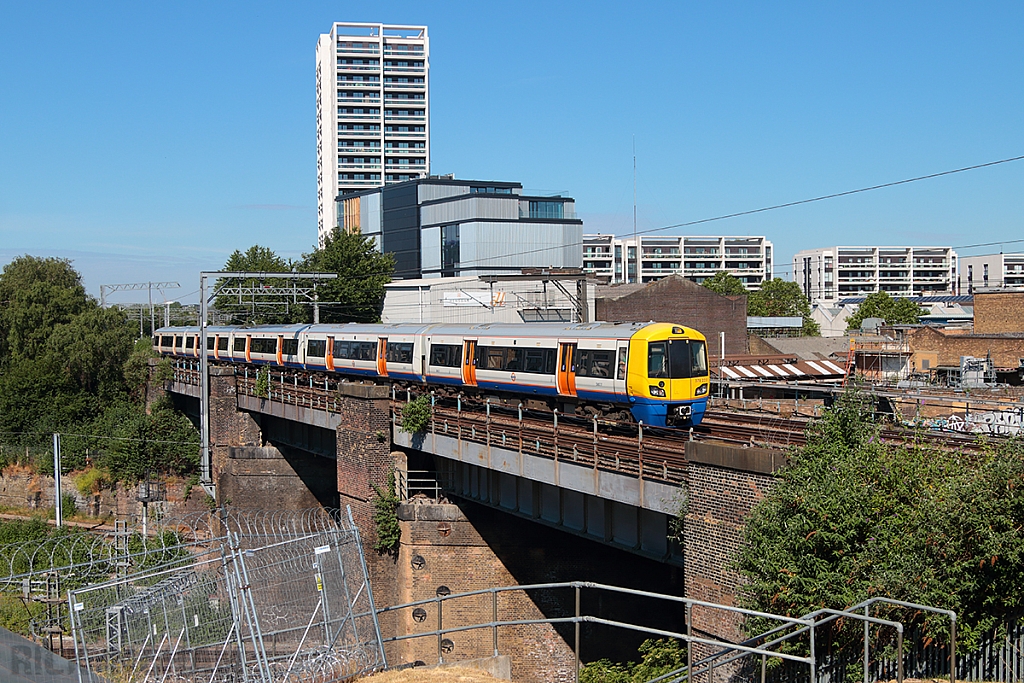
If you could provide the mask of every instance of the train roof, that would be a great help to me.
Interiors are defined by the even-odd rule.
[[[264,325],[249,327],[207,327],[208,333],[253,333],[280,335],[293,335],[301,333],[330,335],[367,334],[379,336],[425,334],[440,336],[447,335],[468,337],[483,336],[505,337],[542,336],[562,338],[629,338],[648,327],[651,333],[670,324],[650,322],[592,322],[588,323],[498,323],[468,324],[433,324],[415,323],[363,324],[359,323],[331,324]],[[160,328],[156,333],[171,334],[197,331],[197,326]]]

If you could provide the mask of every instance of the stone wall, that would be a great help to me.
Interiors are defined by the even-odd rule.
[[[33,473],[25,467],[15,465],[0,471],[0,506],[12,508],[12,512],[42,513],[54,508],[54,481],[52,476]],[[81,494],[75,486],[75,481],[80,472],[63,475],[61,490],[64,495],[73,497],[78,512],[95,517],[106,517],[133,520],[141,519],[142,507],[137,499],[138,487],[120,484],[115,486],[107,485],[100,488],[99,493]],[[173,516],[208,510],[206,496],[199,486],[191,487],[188,500],[183,499],[188,484],[183,479],[174,477],[165,480],[166,500],[149,504],[149,515]]]

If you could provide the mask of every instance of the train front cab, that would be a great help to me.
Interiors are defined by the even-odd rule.
[[[699,424],[705,413],[710,384],[705,336],[691,329],[667,324],[653,324],[640,329],[631,339],[627,386],[631,410],[635,419],[649,425],[687,427]]]

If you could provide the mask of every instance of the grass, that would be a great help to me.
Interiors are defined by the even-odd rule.
[[[455,666],[440,668],[427,668],[423,667],[378,673],[358,680],[361,683],[497,683],[502,680],[494,677],[480,670]]]

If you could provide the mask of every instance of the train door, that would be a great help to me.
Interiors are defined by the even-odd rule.
[[[627,392],[627,383],[628,357],[629,345],[628,341],[619,341],[616,348],[615,369],[614,392],[618,395],[626,396]]]
[[[251,335],[247,335],[245,339],[245,359],[247,363],[252,363],[251,352],[251,343],[252,339]]]
[[[334,371],[334,359],[333,355],[334,345],[334,336],[328,336],[327,339],[325,353],[325,362],[327,370]]]
[[[566,396],[576,396],[576,382],[577,342],[560,342],[559,347],[559,361],[557,379],[557,385],[559,394]]]
[[[387,338],[382,337],[378,339],[377,358],[377,373],[382,377],[386,377],[388,374],[386,361],[387,343]]]
[[[462,380],[464,385],[469,386],[477,386],[476,371],[476,352],[477,340],[467,340],[464,340],[464,346],[462,364]]]
[[[283,353],[283,335],[279,335],[277,338],[276,355],[276,361],[279,366],[284,366]]]

